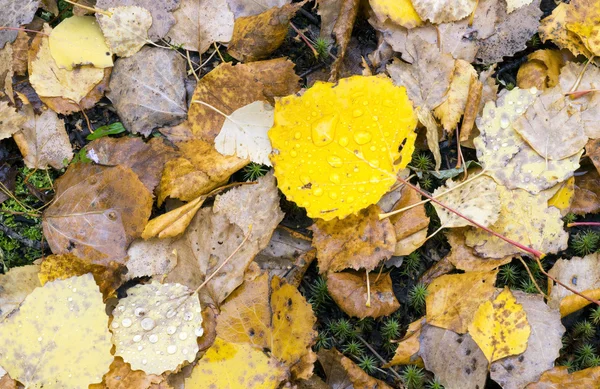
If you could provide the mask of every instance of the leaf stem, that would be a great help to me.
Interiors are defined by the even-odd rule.
[[[600,222],[573,222],[567,224],[567,227],[586,226],[599,226],[600,228]]]

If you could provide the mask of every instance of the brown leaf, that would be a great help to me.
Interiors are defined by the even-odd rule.
[[[392,360],[383,367],[387,367],[399,365],[414,364],[419,366],[423,366],[423,361],[418,354],[420,346],[420,342],[422,327],[426,323],[425,319],[422,317],[410,324],[403,338],[399,342],[394,356]]]
[[[447,99],[434,110],[435,115],[440,121],[443,127],[449,134],[453,133],[455,128],[459,122],[461,117],[465,111],[470,85],[473,79],[476,79],[477,73],[471,64],[463,60],[456,60],[454,66],[451,83],[447,92]]]
[[[465,106],[464,115],[459,134],[461,143],[466,142],[471,138],[471,144],[474,137],[472,134],[476,119],[479,113],[480,104],[482,97],[483,83],[475,77],[472,77],[470,82],[468,94]]]
[[[216,151],[212,145],[200,140],[193,140],[177,144],[179,151],[179,157],[169,160],[165,165],[157,192],[157,201],[160,206],[167,197],[175,198],[185,201],[191,201],[225,183],[232,174],[247,164],[249,160],[238,158],[234,156],[224,156]]]
[[[311,243],[310,239],[292,231],[278,227],[274,232],[268,245],[255,257],[254,261],[262,270],[267,271],[272,275],[276,275],[285,279],[289,283],[296,286],[295,281],[303,275],[309,265],[316,256],[311,253]]]
[[[418,232],[423,229],[428,227],[430,219],[426,214],[424,204],[412,208],[390,217],[389,219],[393,225],[396,233],[396,240],[398,241]],[[407,186],[404,186],[400,192],[400,198],[393,207],[391,211],[399,210],[417,203],[421,201],[421,196],[418,192]]]
[[[600,172],[600,139],[590,139],[586,145],[585,148],[586,155],[588,156],[596,168],[597,171]]]
[[[323,368],[325,374],[327,378],[326,382],[331,388],[336,389],[354,388],[359,389],[392,389],[387,384],[370,376],[366,373],[351,360],[343,355],[334,348],[329,350],[325,350],[321,349],[318,353],[318,360]]]
[[[313,245],[317,250],[320,273],[341,271],[345,268],[373,270],[383,260],[391,257],[396,243],[395,234],[393,227],[390,221],[386,219],[379,221],[381,210],[377,205],[372,205],[360,211],[358,215],[353,214],[341,220],[337,218],[330,221],[317,220],[310,228],[313,232]]]
[[[468,228],[456,228],[448,231],[446,234],[448,241],[452,248],[450,252],[446,257],[456,268],[467,272],[472,271],[489,271],[497,268],[512,261],[513,255],[511,255],[498,259],[479,257],[473,248],[466,246],[464,233]]]
[[[0,389],[18,389],[18,385],[17,381],[13,380],[9,375],[5,373],[0,379]],[[0,371],[2,370],[0,367]]]
[[[147,374],[141,370],[132,370],[130,364],[123,361],[121,357],[117,356],[111,365],[109,372],[104,375],[102,384],[97,385],[94,389],[160,389],[165,389],[172,388],[166,382],[165,377],[159,375]]]
[[[94,161],[99,164],[109,166],[120,165],[127,166],[137,174],[140,180],[152,194],[160,180],[165,163],[176,155],[175,151],[165,140],[158,138],[153,138],[146,142],[137,137],[130,137],[116,138],[104,137],[91,142],[86,147],[87,151],[95,156]]]
[[[259,100],[274,103],[273,98],[290,95],[298,91],[299,78],[294,72],[294,64],[290,61],[282,58],[272,60],[233,65],[229,63],[222,63],[201,79],[198,83],[191,100],[204,102],[230,116],[237,109]],[[212,144],[223,126],[225,119],[222,114],[202,104],[192,102],[188,114],[188,124],[190,132],[179,136],[177,140],[201,139]],[[170,137],[169,129],[161,129],[163,133]]]
[[[56,195],[54,201],[45,211],[43,217],[44,234],[54,254],[72,253],[93,263],[107,264],[111,261],[123,261],[126,256],[127,247],[135,238],[139,237],[150,215],[153,197],[131,169],[118,165],[114,167],[106,167],[80,163],[69,166],[66,173],[55,182]]]
[[[362,319],[366,317],[376,318],[389,315],[396,311],[400,306],[392,288],[392,281],[389,273],[383,274],[369,273],[370,287],[370,306],[366,305],[368,298],[368,292],[366,278],[366,273],[362,272],[347,271],[349,272],[331,273],[327,276],[327,287],[331,296],[338,306],[348,315]]]
[[[248,62],[259,60],[267,57],[283,43],[288,32],[289,24],[290,20],[304,3],[287,4],[280,8],[274,7],[258,15],[238,18],[235,21],[233,32],[230,43],[228,47],[228,53],[239,61]]]
[[[586,174],[575,176],[575,184],[574,197],[570,208],[570,212],[580,215],[584,215],[588,213],[596,213],[600,212],[600,175],[598,171],[591,166],[588,166]]]
[[[26,265],[28,266],[16,267],[4,274],[0,275],[0,289],[2,292],[0,295],[0,321],[5,319],[10,313],[20,305],[23,301],[33,290],[41,285],[38,275],[40,268],[38,265]]]
[[[560,3],[553,11],[551,15],[543,19],[539,27],[539,36],[543,42],[550,40],[558,46],[569,50],[576,56],[581,54],[588,58],[592,57],[591,53],[578,35],[566,28],[566,22],[567,12],[569,5],[565,3]]]
[[[530,389],[582,389],[597,388],[600,377],[600,367],[594,367],[570,373],[567,366],[558,366],[543,373],[539,380],[535,383],[530,384],[525,388]]]
[[[360,1],[358,0],[342,0],[339,10],[339,13],[333,29],[333,35],[338,46],[339,47],[337,57],[331,67],[330,82],[335,82],[338,77],[338,73],[340,70],[350,41],[353,28],[358,12]]]
[[[218,314],[217,309],[213,308],[213,307],[209,305],[202,308],[202,326],[204,330],[203,335],[199,339],[199,343],[198,341],[200,351],[203,351],[209,348],[214,342],[217,336],[216,331],[217,320]]]
[[[19,31],[16,40],[12,44],[12,53],[13,51],[12,63],[13,69],[16,75],[24,76],[27,72],[28,60],[28,51],[31,37],[27,33],[23,31]]]
[[[185,85],[184,84],[186,61],[174,51],[146,46],[129,58],[121,58],[116,61],[109,85],[110,90],[106,95],[113,103],[126,129],[135,134],[140,133],[147,137],[154,128],[177,124],[185,119],[187,110]]]

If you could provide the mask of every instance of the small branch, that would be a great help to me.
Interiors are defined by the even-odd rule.
[[[13,239],[30,248],[38,250],[43,250],[48,249],[47,244],[42,246],[41,242],[35,241],[22,236],[15,231],[1,223],[0,224],[0,232],[3,232],[7,236],[12,239]]]
[[[573,222],[567,224],[567,227],[588,226],[593,226],[600,227],[600,222]]]
[[[21,31],[28,32],[49,36],[49,35],[43,32],[29,29],[13,27],[0,26],[0,30],[8,30]]]

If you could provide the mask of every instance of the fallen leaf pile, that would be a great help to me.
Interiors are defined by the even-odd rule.
[[[0,388],[114,389],[439,388],[453,389],[596,388],[600,379],[597,328],[600,317],[600,239],[597,231],[600,208],[600,1],[490,0],[134,0],[20,1],[0,0]]]

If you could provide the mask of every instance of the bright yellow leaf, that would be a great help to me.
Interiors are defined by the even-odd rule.
[[[0,325],[0,358],[3,368],[14,378],[30,389],[76,389],[87,388],[89,384],[101,382],[103,374],[107,372],[112,361],[110,335],[107,325],[108,321],[101,295],[91,273],[83,276],[50,282],[40,288],[35,289],[25,300],[18,310]]]
[[[343,218],[377,202],[396,181],[396,172],[407,165],[414,149],[416,118],[405,88],[395,86],[389,78],[371,76],[355,76],[339,80],[338,84],[318,82],[301,96],[287,96],[276,103],[274,126],[268,133],[273,147],[272,159],[279,187],[289,199],[306,208],[308,216],[330,220],[336,217]],[[404,141],[402,152],[397,151]]]
[[[426,319],[429,324],[459,333],[466,333],[475,312],[481,304],[492,296],[495,290],[494,285],[498,270],[486,272],[472,272],[461,274],[444,275],[434,280],[429,286],[426,301]]]
[[[506,287],[493,301],[487,301],[481,305],[475,314],[473,321],[469,326],[469,333],[481,349],[490,363],[508,356],[520,354],[526,350],[529,336],[531,332],[531,327],[527,321],[526,314],[522,305],[518,304],[515,298],[508,288]]]
[[[424,23],[414,8],[412,4],[411,0],[397,0],[393,1],[385,0],[370,0],[370,4],[378,19],[383,22],[388,18],[393,22],[408,29],[416,27]]]
[[[562,185],[558,191],[548,200],[548,206],[553,206],[557,208],[561,211],[561,214],[566,214],[573,200],[575,192],[574,183],[575,185],[575,177],[571,177],[564,183]]]
[[[226,389],[242,388],[249,389],[276,389],[285,376],[285,371],[274,358],[268,356],[260,350],[255,348],[248,344],[239,344],[231,343],[217,337],[214,343],[194,368],[190,377],[185,380],[185,389],[215,388]]]
[[[595,0],[572,0],[568,6],[566,14],[566,29],[578,35],[588,49],[595,55],[600,55],[600,4]]]
[[[106,44],[104,37],[95,17],[91,16],[73,16],[65,19],[52,30],[49,37],[50,52],[58,67],[71,70],[78,65],[91,65],[97,68],[113,67],[112,52]]]

